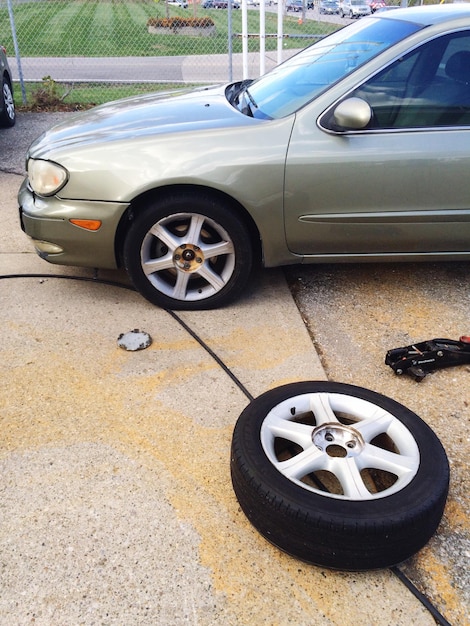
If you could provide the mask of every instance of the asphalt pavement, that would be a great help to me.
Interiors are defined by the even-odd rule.
[[[286,277],[282,270],[262,270],[241,299],[224,310],[171,314],[152,306],[130,288],[124,273],[51,266],[39,259],[19,227],[16,196],[24,171],[24,153],[32,138],[67,114],[19,114],[17,127],[0,132],[0,210],[4,219],[0,237],[0,330],[2,511],[0,522],[1,585],[0,620],[1,625],[151,624],[304,625],[434,625],[441,614],[454,626],[469,624],[469,531],[468,460],[469,366],[437,372],[420,383],[394,376],[383,364],[384,349],[439,335],[469,334],[468,264],[442,264],[415,268],[391,266],[290,268]],[[413,409],[431,424],[446,448],[451,466],[451,490],[443,521],[436,535],[421,552],[399,567],[431,603],[426,605],[390,570],[355,573],[336,572],[302,563],[271,546],[252,528],[239,508],[230,484],[229,453],[233,425],[250,398],[286,382],[328,378],[362,385],[391,396]],[[118,348],[117,337],[134,328],[150,333],[152,346],[137,353]]]

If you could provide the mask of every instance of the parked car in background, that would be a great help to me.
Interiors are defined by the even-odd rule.
[[[168,0],[168,4],[175,5],[185,9],[188,8],[188,2],[187,4],[186,0]]]
[[[0,106],[0,126],[6,127],[10,127],[14,125],[16,121],[16,114],[13,93],[13,80],[6,53],[6,49],[0,44],[0,69],[1,83]]]
[[[226,9],[228,9],[228,0],[203,0],[202,5],[201,3],[202,8]],[[241,8],[239,2],[232,0],[232,8],[237,9]]]
[[[369,3],[370,9],[371,7],[371,12],[374,13],[378,10],[383,8],[387,6],[384,0],[371,0]]]
[[[286,11],[301,12],[304,10],[304,5],[303,0],[287,0],[286,5]]]
[[[301,263],[470,260],[470,92],[470,4],[408,7],[355,21],[320,40],[258,79],[179,92],[148,94],[111,103],[74,115],[37,138],[26,155],[27,175],[19,191],[20,221],[41,257],[53,264],[126,269],[136,289],[148,300],[167,309],[204,309],[225,305],[244,291],[253,267],[262,263],[267,267]]]
[[[371,9],[369,5],[366,0],[339,0],[339,13],[342,18],[347,17],[351,19],[355,19],[366,16],[371,14]]]
[[[327,14],[331,15],[335,14],[339,14],[339,0],[320,0],[319,5],[318,4],[320,14]]]

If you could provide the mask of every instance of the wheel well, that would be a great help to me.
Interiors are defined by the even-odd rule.
[[[193,196],[197,195],[206,197],[211,196],[221,202],[234,214],[241,219],[249,232],[253,255],[255,262],[259,264],[262,259],[262,245],[259,231],[253,219],[244,207],[232,197],[218,190],[195,185],[175,185],[149,191],[135,198],[121,218],[116,232],[115,245],[115,254],[118,265],[122,266],[123,247],[127,232],[130,225],[137,215],[143,210],[153,201],[162,199],[180,193],[185,193],[190,192]]]
[[[11,91],[12,89],[12,83],[10,79],[10,77],[7,71],[5,69],[4,73],[3,71],[2,80],[6,80],[6,81],[10,87]]]

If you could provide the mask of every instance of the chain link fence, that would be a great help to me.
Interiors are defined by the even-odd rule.
[[[71,102],[96,103],[175,84],[208,84],[258,76],[312,41],[344,25],[346,21],[335,15],[321,15],[318,6],[309,0],[282,0],[282,6],[267,1],[263,12],[257,0],[248,0],[246,11],[234,0],[230,10],[225,0],[0,0],[0,43],[7,48],[14,78],[22,87],[16,91],[26,104],[31,98],[52,97]],[[278,34],[282,29],[282,39]]]

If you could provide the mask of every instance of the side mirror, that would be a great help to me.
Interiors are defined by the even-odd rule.
[[[333,120],[335,125],[341,129],[348,130],[357,130],[364,129],[370,122],[372,118],[372,110],[369,104],[363,99],[355,97],[351,97],[341,102],[336,108],[333,113]]]

